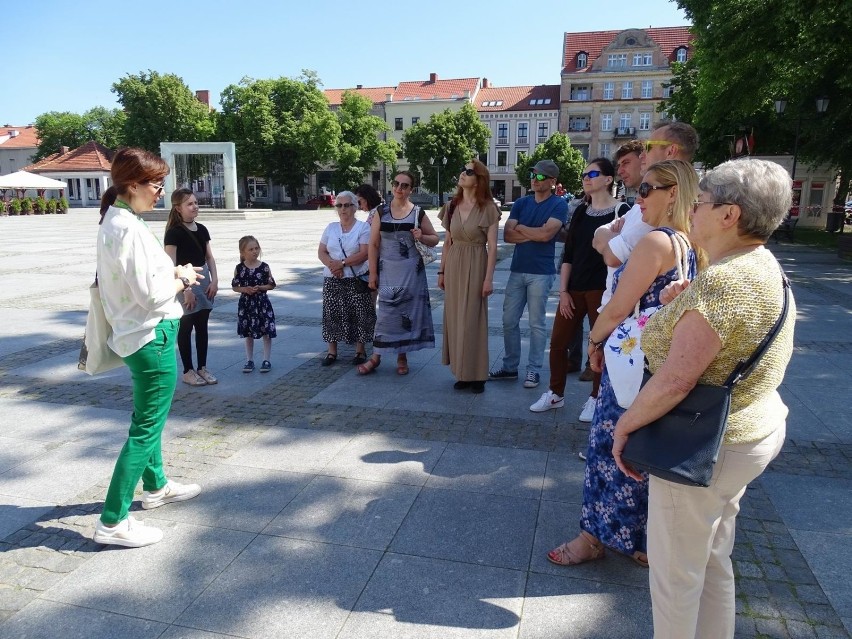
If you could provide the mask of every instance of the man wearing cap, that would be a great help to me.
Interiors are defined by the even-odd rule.
[[[505,291],[503,312],[504,356],[501,368],[490,372],[489,380],[517,380],[521,354],[520,319],[526,306],[528,310],[531,338],[524,387],[531,388],[538,386],[548,334],[546,324],[546,303],[556,275],[555,256],[555,237],[567,218],[567,202],[553,193],[560,168],[551,160],[541,160],[534,166],[530,176],[532,194],[516,200],[504,228],[504,242],[516,244]]]

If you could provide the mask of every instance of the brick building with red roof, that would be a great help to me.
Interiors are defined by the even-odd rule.
[[[71,151],[65,147],[35,163],[22,168],[23,170],[67,182],[68,188],[66,196],[71,206],[99,206],[101,196],[110,184],[110,171],[113,152],[93,140]]]
[[[672,76],[671,64],[676,61],[686,61],[691,54],[692,37],[688,27],[683,26],[564,34],[561,80],[560,130],[571,136],[572,144],[588,158],[599,156],[612,157],[619,145],[633,138],[647,139],[656,123],[665,118],[665,114],[657,111],[658,105],[669,96],[667,85]]]

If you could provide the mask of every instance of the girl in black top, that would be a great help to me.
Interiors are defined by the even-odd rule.
[[[192,386],[200,386],[217,383],[217,378],[207,370],[208,334],[208,322],[218,288],[217,270],[210,244],[210,234],[205,226],[194,221],[198,214],[198,206],[195,195],[190,189],[182,188],[175,191],[171,197],[172,206],[166,226],[164,241],[165,250],[175,264],[190,264],[203,267],[204,280],[177,296],[185,312],[181,318],[177,342],[183,366],[182,381]],[[198,369],[193,368],[191,335],[194,328],[196,336],[195,340],[198,360]]]

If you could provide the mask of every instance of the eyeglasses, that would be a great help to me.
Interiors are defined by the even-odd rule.
[[[412,185],[408,183],[401,182],[394,180],[391,183],[394,188],[401,188],[399,189],[405,190],[410,189]]]
[[[601,171],[597,170],[592,170],[585,173],[582,173],[581,176],[582,179],[587,179],[585,178],[591,179],[595,178],[601,175]]]
[[[662,189],[663,190],[667,190],[671,188],[676,185],[656,186],[643,182],[638,186],[638,192],[639,196],[643,198],[647,198],[653,191]]]
[[[353,203],[335,203],[334,207],[338,209],[345,208],[353,207],[356,205]]]
[[[464,168],[460,173],[460,175],[472,176],[475,175],[475,170],[472,168]]]
[[[543,174],[534,172],[530,172],[529,177],[531,180],[544,181],[552,178]]]
[[[163,182],[159,184],[152,182],[148,182],[149,185],[154,187],[156,193],[159,193],[163,191],[165,186],[164,182]]]
[[[677,144],[664,140],[649,140],[644,143],[645,152],[650,153],[651,149],[655,146],[677,146]]]
[[[693,213],[697,213],[698,208],[702,205],[709,204],[714,207],[722,205],[730,205],[735,204],[730,202],[705,201],[704,201],[696,200],[692,204]]]

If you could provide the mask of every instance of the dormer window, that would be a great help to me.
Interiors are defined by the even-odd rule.
[[[687,47],[679,47],[676,51],[676,61],[682,63],[687,61]]]
[[[581,52],[577,54],[576,66],[579,70],[586,67],[588,63],[588,56],[586,52]]]

